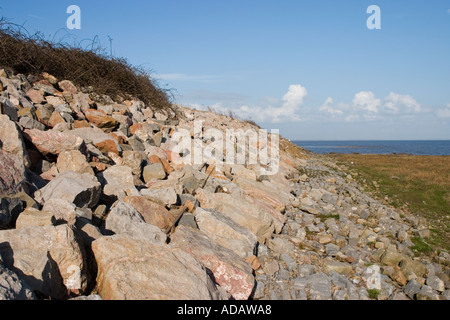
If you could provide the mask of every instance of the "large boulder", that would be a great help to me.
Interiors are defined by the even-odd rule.
[[[68,171],[73,171],[81,173],[88,173],[94,176],[94,172],[93,170],[87,161],[85,156],[81,152],[77,150],[71,150],[69,151],[65,151],[59,154],[56,165],[57,169],[61,173]]]
[[[0,255],[6,268],[15,272],[35,291],[45,296],[57,299],[62,299],[67,298],[68,292],[81,293],[86,289],[87,283],[86,272],[85,274],[84,250],[73,230],[67,225],[61,225],[56,227],[52,226],[41,227],[37,226],[11,230],[0,231]]]
[[[101,186],[96,177],[88,173],[81,173],[72,171],[68,171],[60,174],[43,188],[39,190],[35,193],[35,198],[39,203],[44,204],[51,199],[62,199],[75,204],[77,207],[84,208],[92,208],[98,203],[101,193]]]
[[[175,217],[163,206],[154,202],[149,200],[142,196],[129,196],[124,198],[123,202],[128,203],[140,213],[144,219],[146,223],[153,225],[159,228],[167,234],[173,227],[176,221],[176,217]]]
[[[102,225],[103,234],[121,234],[131,238],[142,239],[146,241],[162,244],[166,242],[167,236],[157,227],[153,225],[147,224],[142,216],[134,207],[127,203],[118,200],[113,206],[105,221],[104,221]]]
[[[197,208],[194,213],[197,224],[200,230],[208,236],[208,237],[222,246],[231,250],[238,254],[240,257],[245,258],[252,256],[257,243],[257,237],[248,229],[238,224],[217,210]]]
[[[252,293],[255,281],[252,274],[252,267],[237,254],[213,241],[201,231],[185,226],[179,226],[176,230],[171,239],[171,246],[182,249],[191,255],[205,267],[209,269],[213,274],[216,282],[237,300],[247,300]]]
[[[257,201],[248,196],[240,196],[236,194],[218,193],[213,194],[198,188],[196,192],[196,197],[199,202],[201,207],[207,209],[213,209],[219,211],[240,225],[247,228],[255,234],[259,243],[264,243],[266,239],[270,239],[275,230],[275,226],[273,216],[266,210],[265,210],[258,205]]]
[[[99,179],[103,186],[103,194],[108,197],[114,199],[119,198],[122,196],[134,196],[139,195],[139,193],[135,186],[131,167],[123,166],[116,165],[109,168],[103,172],[99,174]]]
[[[193,257],[182,250],[165,245],[157,245],[142,239],[131,238],[121,235],[109,237],[103,237],[93,242],[92,247],[98,268],[98,275],[97,280],[98,292],[103,299],[108,300],[207,300],[228,298],[214,284],[207,272]]]
[[[47,155],[58,155],[63,152],[71,150],[82,150],[84,145],[84,141],[80,138],[66,132],[52,131],[54,130],[43,131],[35,129],[26,129],[24,132],[24,137],[30,141],[42,154]]]

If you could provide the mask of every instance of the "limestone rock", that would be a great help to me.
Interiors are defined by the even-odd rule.
[[[217,288],[209,277],[205,269],[190,255],[179,249],[165,245],[156,245],[142,239],[134,239],[123,236],[102,237],[92,243],[92,247],[98,267],[98,291],[102,299],[109,300],[201,300],[222,299],[226,298]]]
[[[84,255],[84,251],[72,229],[66,225],[56,226],[28,227],[20,229],[0,231],[0,255],[6,267],[21,274],[22,279],[34,290],[52,298],[61,299],[66,298],[69,290],[76,293],[81,293],[85,290],[87,285],[85,269]]]
[[[238,254],[240,257],[245,258],[252,256],[257,242],[256,236],[248,229],[239,225],[229,218],[216,210],[197,208],[194,213],[197,224],[200,230],[208,236],[211,240],[215,241],[222,246],[231,250]]]
[[[22,136],[18,129],[16,124],[7,117],[9,116],[0,114],[0,137],[1,149],[22,158],[25,166],[28,167],[30,166],[30,160],[23,141]]]
[[[76,150],[69,151],[65,151],[59,154],[56,165],[57,169],[61,173],[69,171],[72,171],[80,173],[88,173],[94,175],[93,169],[90,166],[85,157],[80,151]]]
[[[173,187],[168,187],[166,188],[155,188],[141,189],[140,192],[144,197],[163,206],[165,206],[169,207],[178,203],[178,195]]]
[[[153,225],[147,224],[141,214],[129,204],[118,200],[115,204],[108,215],[101,228],[104,234],[110,234],[112,233],[125,235],[130,238],[143,239],[147,241],[159,244],[165,243],[167,238],[166,234],[162,232],[159,228]]]
[[[147,224],[153,225],[157,227],[166,233],[168,233],[173,227],[176,221],[175,217],[165,208],[161,205],[149,200],[142,196],[126,196],[123,201],[126,203],[128,203],[140,213],[144,219]]]
[[[162,180],[166,178],[166,173],[162,164],[160,163],[156,163],[145,166],[143,169],[142,175],[145,182],[147,183],[155,179],[158,180]]]
[[[46,131],[42,131],[35,129],[26,129],[24,132],[27,139],[36,146],[36,147],[42,154],[46,155],[50,154],[54,155],[58,155],[64,151],[77,150],[81,150],[84,144],[82,138],[76,137],[69,133],[63,132],[59,132],[51,130]]]
[[[196,197],[202,208],[206,208],[214,209],[221,212],[240,225],[249,229],[257,236],[258,242],[264,243],[266,239],[271,237],[275,229],[273,218],[267,211],[263,210],[255,204],[254,200],[247,197],[237,197],[239,196],[223,193],[211,194],[199,189],[196,193]]]
[[[88,173],[80,173],[72,171],[68,171],[60,174],[48,184],[37,192],[36,200],[42,204],[44,204],[51,199],[62,199],[72,203],[81,208],[92,208],[97,204],[100,198],[101,190],[101,186],[96,177]]]
[[[197,230],[183,226],[179,226],[173,235],[171,245],[177,248],[180,248],[189,253],[204,266],[213,272],[216,282],[237,300],[247,300],[253,291],[254,283],[254,279],[252,273],[252,269],[250,265],[239,257],[236,253],[219,245],[214,242],[203,233]]]
[[[35,226],[52,226],[55,220],[52,213],[45,211],[40,211],[33,208],[29,208],[22,212],[19,216],[16,222],[16,229],[21,229],[26,227]]]

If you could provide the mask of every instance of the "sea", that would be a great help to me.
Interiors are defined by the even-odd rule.
[[[390,140],[388,141],[292,141],[293,143],[310,151],[315,153],[322,154],[338,153],[347,154],[352,154],[356,153],[361,154],[399,154],[422,155],[450,155],[450,140],[418,140],[398,141]]]

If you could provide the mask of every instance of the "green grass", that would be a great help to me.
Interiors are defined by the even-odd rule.
[[[368,289],[367,291],[370,299],[377,300],[380,293],[380,291],[376,289]]]
[[[411,246],[410,248],[413,252],[420,253],[429,253],[433,251],[433,248],[427,243],[422,239],[418,237],[415,237],[410,240],[413,242],[414,246]]]
[[[356,178],[365,188],[379,198],[383,199],[387,196],[389,205],[413,214],[426,220],[430,227],[431,237],[427,239],[427,245],[436,250],[450,251],[450,156],[422,156],[400,155],[362,155],[354,154],[348,155],[336,154],[331,156],[341,165],[345,165],[350,172],[357,173]],[[430,252],[428,247],[415,243],[416,252]]]

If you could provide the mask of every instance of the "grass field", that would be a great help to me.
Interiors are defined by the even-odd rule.
[[[387,196],[389,204],[397,208],[401,208],[426,219],[431,227],[431,237],[424,240],[436,250],[443,249],[450,252],[450,156],[423,156],[401,155],[373,155],[351,154],[335,154],[331,156],[340,164],[344,164],[353,172],[357,172],[357,180],[376,196],[383,199]]]

